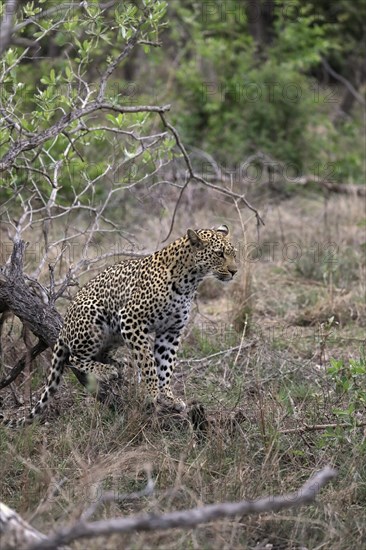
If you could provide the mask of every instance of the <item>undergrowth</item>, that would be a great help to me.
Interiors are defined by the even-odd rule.
[[[151,475],[156,483],[154,495],[137,500],[106,504],[98,510],[92,519],[151,512],[162,512],[210,503],[286,493],[296,490],[315,471],[328,464],[338,468],[338,477],[323,490],[314,504],[284,512],[216,521],[193,529],[126,535],[88,541],[89,550],[123,548],[132,550],[159,549],[179,550],[188,549],[319,549],[344,550],[364,547],[366,536],[365,508],[366,504],[366,418],[365,414],[366,384],[364,283],[360,275],[365,271],[361,229],[356,230],[349,220],[359,211],[357,204],[333,202],[337,226],[342,232],[337,253],[339,262],[332,266],[333,277],[329,277],[326,264],[314,265],[314,257],[307,253],[297,263],[279,258],[244,266],[251,274],[243,281],[220,290],[219,296],[211,287],[202,293],[180,351],[175,379],[176,391],[189,401],[193,398],[203,404],[211,425],[205,438],[197,438],[186,415],[167,417],[164,421],[142,409],[136,389],[131,385],[121,413],[114,413],[90,398],[69,374],[44,422],[16,432],[0,427],[0,498],[44,533],[71,523],[105,490],[127,493],[142,489]],[[33,377],[31,389],[26,376],[1,394],[3,405],[12,415],[23,401],[27,407],[30,390],[36,393],[43,377],[40,360]],[[303,226],[298,226],[299,214],[287,205],[282,213],[290,238],[317,239],[322,230],[315,224],[310,228],[311,213],[303,214]],[[19,333],[8,332],[4,354],[19,341]],[[273,233],[262,237],[280,241],[269,216],[268,225]],[[85,540],[71,546],[76,549],[85,548]],[[352,252],[342,243],[352,240]]]

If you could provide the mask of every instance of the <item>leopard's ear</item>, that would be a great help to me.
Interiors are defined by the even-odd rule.
[[[192,247],[198,250],[202,249],[205,247],[204,243],[201,239],[196,231],[192,229],[188,229],[187,232],[187,236],[190,243]]]
[[[229,234],[229,229],[227,225],[223,224],[224,225],[221,225],[217,228],[216,229],[217,232],[221,233],[225,236],[228,236]]]

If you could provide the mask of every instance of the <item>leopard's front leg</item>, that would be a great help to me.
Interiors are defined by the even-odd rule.
[[[154,354],[157,370],[158,381],[160,394],[159,401],[179,411],[186,409],[186,404],[180,398],[176,398],[173,393],[170,386],[171,376],[174,370],[175,362],[181,334],[180,331],[174,331],[170,330],[162,333],[157,333],[156,336],[154,348]]]

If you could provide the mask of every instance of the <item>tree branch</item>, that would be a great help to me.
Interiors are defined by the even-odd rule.
[[[232,191],[209,182],[207,180],[195,173],[189,156],[184,145],[181,140],[177,131],[166,119],[164,115],[164,111],[160,111],[159,114],[163,124],[172,134],[178,148],[181,152],[187,166],[188,172],[188,177],[183,187],[175,207],[170,228],[168,234],[163,242],[168,239],[172,231],[176,213],[180,200],[185,189],[191,180],[194,180],[220,193],[243,202],[256,216],[258,226],[265,225],[263,220],[258,211],[245,199],[244,195],[240,195]]]
[[[30,290],[24,278],[22,269],[23,263],[23,256],[25,249],[25,242],[21,240],[15,240],[10,265],[3,267],[0,280],[0,303],[4,303],[8,309],[14,313],[38,338],[49,346],[53,346],[56,341],[63,322],[62,317],[54,307],[48,304],[44,304],[40,297]]]
[[[138,28],[134,33],[130,40],[127,42],[126,46],[120,54],[111,62],[102,76],[100,81],[98,94],[97,95],[97,101],[102,102],[104,98],[108,79],[112,74],[122,60],[126,58],[137,43],[138,37],[140,33],[140,28]],[[142,23],[141,22],[140,27],[141,27]]]
[[[320,489],[336,476],[336,471],[330,467],[325,467],[309,479],[298,491],[281,496],[273,496],[251,500],[244,500],[236,503],[232,502],[215,504],[161,514],[152,513],[135,516],[116,518],[88,523],[84,522],[79,522],[70,527],[63,528],[52,535],[32,545],[28,550],[50,550],[82,538],[91,538],[99,536],[109,536],[115,533],[124,533],[136,531],[148,531],[165,530],[175,528],[191,528],[200,524],[224,518],[269,512],[277,512],[281,510],[306,504],[313,502]]]
[[[25,521],[13,510],[0,501],[0,533],[1,547],[3,550],[10,549],[18,549],[27,547],[48,538]]]
[[[17,157],[22,153],[26,151],[35,149],[48,140],[57,136],[64,131],[71,123],[99,110],[109,110],[124,114],[127,113],[153,112],[162,113],[170,109],[170,105],[158,106],[119,106],[106,102],[102,102],[95,100],[83,107],[74,110],[62,116],[59,121],[42,132],[32,135],[26,139],[15,141],[11,146],[8,151],[0,160],[0,172],[4,171],[10,168]]]
[[[326,71],[334,78],[342,83],[350,92],[359,103],[365,107],[366,103],[364,99],[361,94],[357,92],[357,91],[354,87],[351,82],[344,77],[338,73],[329,65],[328,61],[324,58],[323,57],[322,62],[322,63]]]
[[[323,424],[314,424],[310,425],[308,424],[304,424],[300,426],[295,428],[290,428],[281,430],[277,433],[284,434],[302,434],[306,432],[320,431],[328,429],[345,428],[360,428],[366,426],[366,420],[361,422],[357,422],[353,424],[349,422],[331,423]]]
[[[329,192],[352,195],[366,196],[366,186],[362,184],[356,184],[338,183],[324,180],[324,179],[316,175],[306,175],[295,178],[291,183],[293,185],[297,185],[305,187],[315,183]]]

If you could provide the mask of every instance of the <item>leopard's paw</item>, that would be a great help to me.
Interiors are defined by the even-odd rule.
[[[158,403],[164,407],[171,409],[172,409],[178,412],[182,412],[186,409],[186,405],[184,401],[183,400],[172,395],[160,394],[158,399]]]

